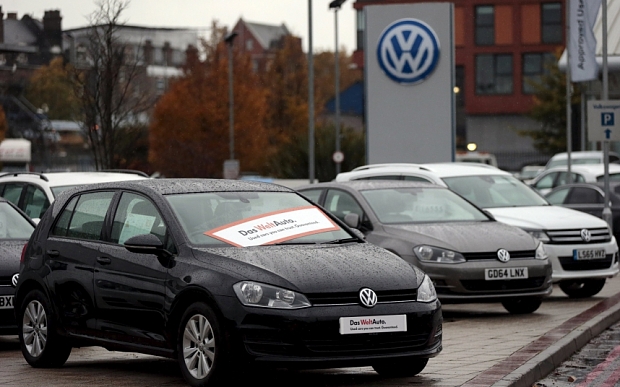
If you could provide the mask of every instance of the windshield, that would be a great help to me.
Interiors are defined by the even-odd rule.
[[[506,175],[482,175],[478,176],[469,176],[442,178],[448,187],[478,206],[482,208],[513,207],[535,206],[548,205],[548,202],[531,188],[514,177]]]
[[[296,193],[290,192],[216,192],[214,193],[194,193],[170,195],[166,196],[190,241],[198,245],[220,245],[225,244],[240,247],[274,244],[325,243],[351,238],[350,234],[342,229],[318,208]]]
[[[571,158],[571,165],[596,164],[600,164],[604,161],[599,157],[594,157],[590,158]],[[549,161],[546,167],[548,169],[555,167],[563,166],[567,166],[567,160],[565,157],[564,159],[554,160]]]
[[[15,239],[29,239],[35,227],[27,220],[14,208],[9,204],[5,202],[0,202],[0,240]]]
[[[391,189],[367,190],[361,193],[381,222],[385,224],[412,223],[456,222],[461,221],[488,221],[489,219],[485,214],[462,198],[447,189],[441,188],[395,188]]]

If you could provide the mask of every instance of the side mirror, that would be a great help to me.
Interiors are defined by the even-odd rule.
[[[352,230],[356,237],[358,237],[360,239],[365,240],[365,235],[359,230],[355,228],[352,228]]]
[[[163,244],[159,238],[152,234],[140,234],[142,235],[137,235],[130,238],[125,241],[124,245],[127,250],[134,253],[147,254],[151,254],[158,255],[165,251]]]
[[[348,226],[354,229],[359,229],[360,217],[358,214],[354,213],[350,213],[344,216],[344,223]]]
[[[483,210],[484,213],[490,218],[495,221],[496,221],[496,220],[492,213],[487,210]]]

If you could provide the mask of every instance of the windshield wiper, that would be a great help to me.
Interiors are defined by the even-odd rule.
[[[352,237],[353,238],[349,238],[339,239],[327,242],[323,242],[322,244],[341,244],[355,242],[360,242],[360,240],[361,239]]]

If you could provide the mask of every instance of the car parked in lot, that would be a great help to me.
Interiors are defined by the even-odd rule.
[[[14,293],[17,283],[20,264],[20,257],[25,245],[32,233],[35,227],[35,223],[13,204],[5,199],[0,198],[0,335],[15,335],[17,332],[17,327],[14,310]]]
[[[553,269],[552,279],[569,297],[589,297],[598,293],[604,286],[606,279],[616,276],[620,271],[618,260],[618,245],[606,222],[599,218],[579,211],[552,205],[533,189],[516,179],[511,174],[489,166],[458,163],[438,163],[434,164],[377,164],[360,167],[349,172],[338,174],[335,181],[344,181],[366,179],[390,179],[424,181],[446,186],[478,206],[490,212],[498,221],[522,228],[543,242]]]
[[[603,219],[604,200],[605,196],[604,183],[572,183],[555,188],[544,196],[551,204],[558,205],[587,213]],[[610,185],[609,199],[612,216],[612,230],[617,241],[620,237],[620,182],[612,182]]]
[[[554,188],[569,183],[568,178],[568,168],[564,166],[544,170],[535,178],[531,180],[528,184],[534,188],[544,196]],[[587,165],[577,165],[571,166],[571,182],[578,183],[592,183],[604,181],[604,164],[591,164]],[[609,164],[609,175],[610,181],[620,181],[620,164]]]
[[[122,171],[80,172],[59,172],[47,173],[25,172],[0,173],[0,195],[17,206],[33,219],[38,220],[60,192],[79,185],[118,181],[147,179],[148,175],[142,172],[122,170]]]
[[[542,243],[521,229],[497,222],[480,209],[445,187],[426,183],[395,181],[354,181],[339,183],[322,183],[298,187],[298,191],[319,204],[347,223],[363,232],[367,240],[390,251],[420,268],[432,278],[441,303],[486,302],[500,302],[509,312],[517,314],[531,313],[538,309],[543,298],[552,292],[551,267]]]
[[[571,159],[571,165],[598,164],[604,164],[604,151],[574,151],[570,153]],[[560,152],[551,157],[544,167],[548,169],[561,166],[567,166],[568,162],[568,156],[567,152]],[[620,154],[613,152],[609,152],[609,163],[616,163],[620,162]]]
[[[331,367],[369,365],[383,375],[415,375],[423,370],[429,359],[442,351],[442,309],[431,280],[423,271],[384,249],[366,242],[347,226],[291,189],[269,183],[198,179],[163,179],[97,184],[71,189],[60,194],[40,221],[24,252],[15,299],[18,320],[23,322],[18,334],[25,360],[34,367],[61,366],[75,346],[99,345],[112,350],[132,351],[176,358],[186,381],[193,386],[208,385],[243,370],[247,361],[291,367]]]

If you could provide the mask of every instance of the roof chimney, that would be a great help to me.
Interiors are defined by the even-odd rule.
[[[15,12],[10,12],[8,13],[7,14],[7,19],[13,20],[17,20],[17,13]]]
[[[52,10],[50,11],[45,11],[43,19],[43,35],[49,49],[56,47],[58,49],[62,50],[62,31],[61,24],[62,18],[59,10]]]

